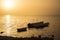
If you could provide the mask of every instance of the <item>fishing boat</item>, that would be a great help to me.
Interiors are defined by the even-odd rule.
[[[49,25],[48,21],[47,23],[41,22],[37,22],[35,23],[28,23],[28,28],[42,28],[50,26]]]
[[[23,28],[19,28],[18,27],[17,32],[23,32],[27,31],[27,28],[25,27]]]

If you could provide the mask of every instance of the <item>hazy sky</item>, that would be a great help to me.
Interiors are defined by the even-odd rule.
[[[59,0],[12,0],[16,3],[14,4],[12,5],[15,5],[10,8],[6,8],[2,6],[4,4],[2,2],[4,1],[0,0],[0,15],[10,14],[13,15],[60,15],[59,12]]]

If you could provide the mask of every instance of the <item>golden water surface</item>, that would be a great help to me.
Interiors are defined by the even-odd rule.
[[[5,16],[0,16],[0,32],[4,32],[5,33],[1,34],[0,35],[4,36],[8,36],[19,37],[31,37],[33,35],[37,36],[38,35],[47,35],[45,36],[50,35],[55,35],[58,39],[59,36],[58,35],[60,34],[59,30],[60,26],[59,28],[60,24],[59,26],[60,22],[60,20],[59,16],[15,16],[7,15],[3,15]],[[41,22],[39,21],[49,22],[49,27],[47,27],[43,29],[29,29],[27,28],[27,31],[25,32],[19,32],[18,34],[17,29],[18,28],[20,28],[27,27],[27,25],[28,23]]]

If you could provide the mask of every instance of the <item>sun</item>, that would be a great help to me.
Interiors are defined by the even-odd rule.
[[[15,4],[13,0],[3,0],[2,4],[4,8],[8,9],[13,8],[14,4]]]
[[[5,1],[7,2],[4,2],[4,6],[7,8],[9,8],[13,6],[13,2],[9,1]]]

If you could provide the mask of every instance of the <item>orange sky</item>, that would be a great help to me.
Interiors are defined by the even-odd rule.
[[[15,6],[14,7],[8,10],[7,7],[5,10],[2,6],[2,0],[0,0],[0,15],[8,15],[6,14],[15,15],[24,15],[22,16],[27,15],[60,15],[58,9],[59,11],[59,5],[58,0],[12,0],[16,3],[14,4]]]

